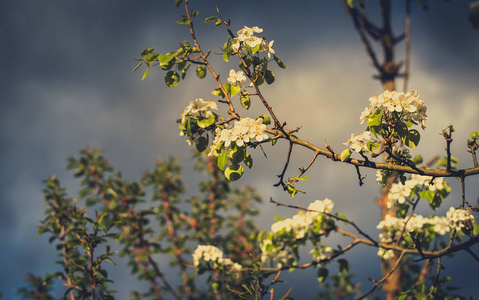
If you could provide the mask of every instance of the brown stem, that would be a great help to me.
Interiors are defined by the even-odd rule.
[[[235,111],[235,109],[228,94],[224,88],[222,84],[220,78],[219,80],[220,75],[216,73],[207,59],[210,52],[209,50],[205,55],[200,46],[196,37],[193,25],[193,21],[190,14],[188,0],[185,0],[185,11],[187,18],[190,22],[189,21],[188,27],[194,43],[200,54],[200,55],[208,69],[217,82],[219,88],[225,96],[225,98],[229,106],[229,110],[228,113],[234,118],[239,120],[240,119],[239,115]]]

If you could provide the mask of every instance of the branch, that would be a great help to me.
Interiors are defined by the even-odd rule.
[[[405,254],[405,251],[403,251],[400,255],[396,262],[394,266],[387,275],[382,278],[381,280],[377,281],[373,287],[370,291],[359,298],[358,300],[364,299],[366,296],[371,295],[378,286],[382,283],[396,270],[399,265],[400,261],[401,261]]]
[[[228,113],[234,118],[239,120],[240,119],[239,115],[235,111],[235,109],[228,94],[224,88],[219,78],[221,76],[216,73],[207,59],[210,52],[209,50],[206,55],[199,45],[195,33],[193,25],[193,21],[190,14],[188,0],[185,0],[185,10],[187,18],[190,22],[188,23],[188,27],[194,43],[198,50],[202,59],[203,59],[204,63],[211,73],[217,82],[219,88],[225,96],[225,98],[229,106],[229,110]]]

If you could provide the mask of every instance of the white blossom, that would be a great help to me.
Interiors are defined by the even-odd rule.
[[[342,143],[346,146],[350,146],[351,150],[355,152],[368,151],[367,142],[371,140],[372,139],[371,134],[371,132],[367,131],[366,131],[354,136],[354,134],[351,134],[351,137],[344,143]]]
[[[242,83],[247,81],[247,79],[245,76],[243,71],[241,70],[236,72],[234,69],[231,69],[229,73],[229,76],[227,80],[230,84],[234,85],[239,84],[237,85],[241,85]]]
[[[474,216],[470,214],[470,210],[461,209],[457,209],[453,207],[451,207],[446,214],[446,216],[449,222],[449,226],[453,229],[457,231],[459,231],[463,228],[465,228],[467,223],[471,229],[473,226]]]
[[[239,147],[243,147],[248,143],[253,141],[253,139],[259,142],[266,140],[268,137],[266,133],[265,134],[266,126],[263,122],[263,118],[259,118],[256,120],[247,117],[235,122],[233,129],[224,128],[226,129],[216,129],[215,134],[215,138],[213,142],[209,156],[213,155],[221,143],[224,142],[224,147],[230,147],[233,142]]]
[[[365,108],[360,117],[361,124],[365,122],[369,117],[372,114],[382,111],[391,113],[394,112],[400,114],[404,120],[410,120],[419,123],[424,130],[426,126],[425,121],[428,119],[426,114],[427,108],[422,100],[419,99],[419,93],[415,89],[405,94],[404,92],[390,91],[385,91],[381,94],[369,98],[370,106]]]

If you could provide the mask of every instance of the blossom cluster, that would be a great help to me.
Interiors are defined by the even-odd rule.
[[[403,204],[418,192],[428,190],[433,192],[447,190],[449,189],[447,182],[445,182],[443,178],[434,178],[430,176],[425,176],[413,174],[410,179],[405,181],[404,184],[400,183],[396,183],[392,184],[390,190],[389,190],[387,207],[390,209],[398,204]]]
[[[187,143],[191,146],[192,142],[195,142],[197,138],[201,135],[200,130],[201,129],[211,125],[217,120],[217,116],[212,110],[218,110],[217,103],[209,100],[205,101],[201,98],[198,98],[188,104],[181,115],[181,119],[177,121],[182,124],[180,124],[180,136],[188,136]]]
[[[205,245],[198,245],[193,254],[192,254],[195,267],[199,267],[201,260],[207,262],[211,261],[215,267],[224,266],[230,267],[233,270],[240,270],[243,268],[240,264],[231,262],[231,259],[223,257],[223,252],[215,246]]]
[[[419,95],[417,91],[413,90],[407,93],[394,91],[386,91],[379,95],[370,98],[370,106],[365,108],[360,117],[361,124],[365,122],[371,115],[379,112],[379,111],[400,113],[404,119],[417,122],[424,130],[426,126],[425,122],[427,118],[426,112],[427,108],[422,100],[419,99]]]
[[[317,200],[309,205],[307,213],[300,212],[291,218],[284,219],[272,224],[271,229],[272,233],[277,233],[283,230],[286,232],[293,232],[296,239],[302,239],[306,234],[309,231],[310,227],[318,217],[322,215],[322,213],[330,213],[334,207],[334,203],[329,199],[326,198],[325,200]]]
[[[450,228],[456,230],[456,231],[460,231],[461,229],[466,227],[473,228],[474,218],[475,217],[471,214],[469,210],[461,209],[457,209],[453,207],[451,207],[446,214],[447,219],[449,223]]]
[[[372,132],[366,131],[354,136],[354,134],[351,134],[351,137],[344,143],[342,143],[346,146],[350,146],[351,150],[358,153],[362,151],[364,152],[368,151],[368,147],[367,143],[372,140],[371,133]]]
[[[306,212],[299,212],[291,218],[287,218],[276,222],[271,226],[271,231],[268,237],[263,239],[260,246],[262,253],[262,262],[264,263],[268,261],[277,263],[277,267],[281,267],[285,265],[295,264],[296,263],[293,249],[288,241],[291,239],[298,241],[306,238],[309,232],[322,235],[327,233],[328,221],[333,221],[329,218],[324,218],[324,213],[330,213],[334,207],[334,203],[329,199],[317,200],[309,205]],[[332,249],[328,247],[315,245],[314,249],[310,252],[315,260],[321,260],[327,257],[329,254],[334,253]]]
[[[214,154],[216,150],[220,150],[222,146],[229,148],[233,143],[238,147],[243,147],[247,143],[253,141],[253,139],[259,142],[268,139],[268,137],[265,132],[266,128],[266,124],[263,124],[263,119],[259,118],[255,120],[247,117],[235,122],[233,129],[224,128],[226,129],[221,129],[217,127],[215,133],[215,138],[211,147],[211,151],[209,154],[210,156]]]
[[[393,217],[388,215],[376,227],[382,231],[379,235],[380,241],[384,243],[391,243],[396,241],[400,236],[405,223],[406,225],[405,230],[406,233],[417,232],[423,232],[427,230],[436,235],[444,235],[447,233],[454,231],[458,231],[467,226],[473,227],[474,217],[468,210],[451,207],[445,217],[434,216],[429,218],[426,218],[421,215],[413,215],[406,224],[406,219]],[[388,259],[394,257],[394,251],[380,248],[378,252],[378,256]],[[408,243],[404,238],[401,242],[404,246]],[[425,235],[430,237],[432,235]]]
[[[232,85],[239,85],[241,86],[243,82],[246,82],[247,80],[246,76],[245,76],[243,71],[240,71],[242,70],[236,72],[234,69],[231,69],[229,73],[229,77],[227,79],[228,83],[229,83]]]
[[[217,103],[209,100],[205,101],[201,98],[198,98],[193,101],[192,100],[181,115],[181,123],[185,123],[187,118],[192,119],[208,119],[214,116],[213,110],[218,110]]]
[[[237,32],[237,37],[233,39],[234,43],[231,47],[234,52],[239,52],[240,50],[244,52],[248,52],[244,45],[246,45],[253,49],[259,45],[259,50],[267,53],[269,59],[271,56],[271,54],[276,54],[272,47],[274,40],[268,43],[262,38],[255,36],[254,33],[260,33],[264,30],[255,26],[251,28],[244,26],[245,27]]]

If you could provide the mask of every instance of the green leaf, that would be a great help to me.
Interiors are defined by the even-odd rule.
[[[224,84],[224,88],[228,94],[232,97],[239,93],[241,89],[239,86],[235,85],[230,85],[229,83],[225,83],[227,84]]]
[[[344,150],[341,154],[341,162],[343,162],[349,160],[349,159],[351,155],[351,150],[349,149]]]
[[[280,68],[285,69],[286,69],[286,66],[277,56],[273,55],[274,59]]]
[[[473,131],[470,136],[471,136],[471,139],[475,139],[474,140],[478,138],[479,136],[479,132],[477,131]]]
[[[163,70],[169,70],[174,66],[174,62],[172,59],[171,61],[164,63],[160,63],[160,68]]]
[[[216,20],[216,17],[215,16],[211,16],[207,18],[202,22],[204,23],[208,23],[212,22]]]
[[[246,151],[246,154],[244,160],[245,165],[250,169],[252,168],[253,164],[252,156],[248,153]]]
[[[297,180],[302,181],[308,180],[311,178],[307,176],[303,176],[298,178],[297,179]]]
[[[223,54],[223,58],[225,62],[229,62],[229,58],[230,54],[229,51],[224,51]]]
[[[418,165],[422,163],[423,161],[423,159],[421,155],[418,155],[414,157],[413,160],[412,160],[415,165]]]
[[[231,181],[235,181],[239,179],[242,175],[244,171],[243,167],[241,165],[235,164],[237,165],[232,165],[228,167],[224,170],[224,173],[227,179]]]
[[[268,70],[267,70],[264,78],[265,78],[266,83],[268,84],[272,84],[274,82],[275,78],[274,73],[272,71]]]
[[[479,234],[479,223],[476,221],[474,221],[473,234],[474,235],[475,235]]]
[[[215,116],[213,116],[207,119],[202,119],[197,122],[197,123],[200,128],[205,128],[213,124],[214,124],[215,120]]]
[[[149,65],[143,75],[141,80],[143,80],[147,77],[149,73],[150,68]]]
[[[197,66],[196,70],[196,74],[198,78],[202,79],[206,77],[207,73],[207,71],[206,66],[202,65],[198,65],[200,66]]]
[[[271,123],[270,117],[264,114],[263,114],[259,117],[263,118],[263,124],[268,125],[272,124]]]
[[[208,143],[208,139],[202,136],[200,136],[196,141],[196,149],[199,151],[197,152],[202,152],[207,149]]]
[[[420,140],[420,135],[418,131],[414,129],[410,130],[408,135],[405,141],[405,144],[410,148],[415,148],[418,144]]]
[[[343,259],[338,259],[337,261],[339,264],[339,272],[342,273],[344,271],[349,271],[349,264],[347,260]]]
[[[185,17],[177,21],[174,22],[177,24],[182,24],[180,25],[186,24],[190,24],[191,22],[192,21]]]
[[[226,151],[224,152],[222,152],[218,157],[217,162],[218,166],[221,170],[225,170],[224,169],[228,160],[228,152]]]
[[[200,11],[197,10],[193,11],[191,15],[192,17],[196,17],[199,13],[199,12]]]
[[[178,85],[180,80],[180,78],[177,72],[173,71],[169,71],[165,76],[165,82],[168,87],[174,87]]]
[[[318,279],[318,280],[320,283],[324,282],[327,278],[329,273],[328,269],[324,268],[319,268],[317,273]]]
[[[379,114],[375,113],[369,116],[368,121],[368,126],[371,127],[380,125],[382,121],[382,110]]]
[[[245,148],[243,147],[235,147],[229,154],[229,158],[231,159],[231,163],[234,164],[238,164],[242,162],[245,158],[246,154]]]
[[[146,48],[148,49],[144,49],[141,53],[141,57],[144,58],[145,58],[154,51],[154,48]]]
[[[175,6],[178,7],[179,7],[179,5],[184,1],[182,0],[175,0]]]
[[[219,19],[215,22],[215,26],[219,26],[220,25],[224,23]]]
[[[260,44],[256,45],[255,47],[251,48],[251,54],[255,54],[259,49],[260,48]]]
[[[131,71],[134,72],[144,63],[142,62],[141,62],[136,65],[136,67]]]
[[[251,101],[248,94],[246,93],[245,95],[243,92],[240,98],[240,102],[243,107],[247,110],[250,108],[251,102]]]
[[[160,63],[161,64],[166,64],[168,63],[176,57],[176,52],[170,52],[172,53],[165,54],[161,54],[158,56],[158,60]]]
[[[379,148],[379,144],[377,142],[373,141],[369,141],[367,144],[367,148],[371,151],[374,151]]]
[[[221,98],[225,98],[225,96],[220,88],[216,88],[212,93],[213,95],[223,97]]]
[[[437,162],[437,167],[447,167],[447,159],[445,158],[440,158]]]

